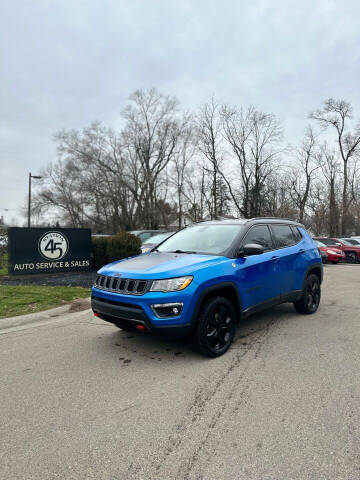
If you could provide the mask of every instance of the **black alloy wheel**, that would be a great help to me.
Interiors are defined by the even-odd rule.
[[[217,357],[225,353],[232,343],[236,329],[236,314],[232,304],[228,299],[221,297],[217,297],[212,300],[207,301],[202,308],[202,310],[197,327],[196,334],[197,344],[201,352],[205,355],[211,357]]]
[[[319,306],[321,297],[321,289],[320,282],[318,276],[314,274],[311,274],[306,278],[305,282],[302,296],[300,300],[294,303],[296,310],[301,313],[308,314],[312,314],[316,312]]]

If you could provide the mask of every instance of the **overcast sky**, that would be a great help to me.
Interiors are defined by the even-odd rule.
[[[163,92],[176,95],[185,108],[194,109],[214,94],[218,100],[245,106],[252,104],[263,111],[275,113],[283,123],[287,140],[292,143],[301,135],[307,123],[307,114],[328,97],[343,98],[352,102],[356,116],[360,117],[360,0],[276,0],[269,1],[217,0],[32,0],[1,0],[0,12],[1,69],[0,74],[0,209],[9,208],[9,212],[0,211],[8,221],[13,217],[19,218],[19,209],[26,202],[28,172],[35,174],[48,162],[57,158],[51,135],[61,128],[82,128],[97,119],[114,126],[119,125],[119,115],[130,93],[136,89],[155,86]]]

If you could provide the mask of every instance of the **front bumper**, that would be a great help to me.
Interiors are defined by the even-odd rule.
[[[327,253],[328,259],[328,261],[333,262],[345,262],[346,260],[346,255],[344,254],[337,254]]]
[[[178,291],[165,294],[158,292],[149,292],[142,296],[125,295],[108,292],[93,287],[92,292],[91,303],[92,309],[97,316],[120,327],[123,325],[126,329],[138,330],[138,325],[144,325],[143,331],[175,337],[185,336],[192,331],[192,324],[190,323],[192,303],[191,293],[183,291],[180,296]],[[175,317],[159,318],[155,315],[151,306],[159,303],[178,302],[180,301],[184,304],[181,314]]]

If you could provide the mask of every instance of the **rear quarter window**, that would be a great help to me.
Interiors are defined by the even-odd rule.
[[[291,228],[295,239],[295,243],[299,243],[302,239],[302,235],[300,231],[297,227],[292,226]]]
[[[271,225],[271,227],[274,237],[275,243],[277,248],[281,248],[288,247],[294,245],[298,242],[296,241],[292,230],[290,226],[288,225]]]

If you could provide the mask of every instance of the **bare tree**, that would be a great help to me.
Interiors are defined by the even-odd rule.
[[[274,115],[260,112],[251,107],[247,111],[226,106],[222,107],[222,119],[224,136],[230,147],[231,154],[236,161],[235,166],[235,178],[229,179],[229,167],[227,172],[222,171],[222,175],[229,189],[230,195],[239,214],[247,218],[261,215],[264,188],[268,179],[277,166],[279,154],[282,150],[280,143],[283,133],[282,127]],[[234,170],[232,169],[232,177],[234,177]]]
[[[208,104],[207,102],[201,109],[198,115],[197,119],[199,135],[198,143],[199,149],[208,161],[209,166],[207,169],[211,177],[211,197],[207,197],[212,200],[208,204],[211,218],[217,218],[218,214],[218,179],[223,157],[221,125],[221,121],[219,113],[219,106],[213,97]]]
[[[331,98],[324,102],[323,107],[310,113],[310,118],[319,122],[321,126],[325,128],[331,126],[335,129],[336,133],[339,152],[343,163],[343,181],[341,227],[341,234],[346,236],[346,222],[348,211],[352,201],[349,195],[349,161],[359,155],[360,151],[360,122],[352,133],[347,130],[347,123],[352,117],[352,107],[350,103],[343,100],[335,100]]]
[[[328,230],[331,237],[336,237],[339,232],[339,211],[337,199],[338,179],[340,171],[340,167],[337,153],[334,149],[330,149],[326,141],[320,146],[320,151],[317,157],[317,161],[321,169],[322,173],[327,185],[328,195],[328,219],[329,217],[328,226]]]
[[[123,113],[126,123],[122,136],[123,142],[127,152],[127,161],[130,167],[125,175],[129,179],[128,183],[141,209],[138,213],[141,217],[144,224],[149,228],[154,228],[158,226],[157,204],[159,199],[165,200],[160,196],[162,187],[161,177],[169,164],[174,158],[180,132],[177,115],[178,101],[174,98],[159,93],[155,88],[146,91],[138,90],[130,96],[131,103],[126,107]]]
[[[183,204],[184,200],[186,184],[186,179],[194,175],[194,168],[193,164],[196,151],[198,138],[196,125],[194,123],[193,118],[189,115],[185,115],[181,123],[177,148],[173,160],[172,171],[170,174],[170,183],[175,187],[177,199],[178,229],[182,228],[184,224],[183,220],[184,210]]]
[[[291,173],[290,180],[290,195],[298,211],[298,219],[302,224],[304,221],[304,216],[309,196],[311,185],[315,172],[320,168],[316,160],[316,151],[317,143],[316,136],[311,127],[307,127],[304,137],[299,148],[295,148],[295,154],[296,164]]]

